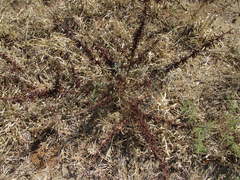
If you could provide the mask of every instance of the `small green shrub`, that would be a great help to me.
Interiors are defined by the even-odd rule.
[[[191,105],[191,101],[187,100],[188,101],[184,102],[183,108],[182,106],[181,109],[182,115],[189,119],[189,122],[194,122],[197,115],[195,111],[195,108],[190,106]]]
[[[207,152],[207,150],[204,144],[204,139],[206,138],[207,132],[209,130],[205,129],[199,128],[194,128],[194,130],[193,131],[196,137],[196,140],[194,141],[195,147],[195,151],[198,155],[198,156],[202,155],[202,154]]]

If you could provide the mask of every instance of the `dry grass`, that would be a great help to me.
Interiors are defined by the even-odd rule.
[[[0,11],[0,87],[0,115],[1,119],[0,124],[0,179],[7,179],[210,179],[239,179],[240,173],[240,109],[239,36],[239,18],[240,14],[238,1],[223,0],[217,1],[166,1],[162,2],[150,1],[106,1],[64,1],[49,0],[13,1],[1,0]]]

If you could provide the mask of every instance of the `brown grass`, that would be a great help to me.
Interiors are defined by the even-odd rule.
[[[0,138],[0,179],[7,179],[210,179],[237,179],[240,175],[240,129],[239,102],[240,98],[239,47],[239,8],[238,1],[223,0],[217,1],[152,1],[118,1],[76,1],[34,0],[30,2],[2,0],[0,8],[0,96]]]

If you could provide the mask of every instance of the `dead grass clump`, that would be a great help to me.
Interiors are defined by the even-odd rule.
[[[237,49],[233,50],[225,38],[231,38],[235,32],[234,28],[220,31],[214,27],[219,13],[218,8],[226,9],[232,7],[225,1],[220,2],[158,1],[68,1],[34,1],[27,3],[2,1],[0,26],[4,28],[0,31],[1,45],[0,59],[1,67],[1,97],[0,101],[1,115],[0,149],[1,155],[1,178],[7,179],[16,178],[37,178],[114,179],[179,179],[234,178],[239,176],[239,157],[240,153],[239,140],[239,79],[237,55]],[[229,52],[235,55],[229,61],[225,59],[232,56]],[[222,171],[225,167],[229,172]]]

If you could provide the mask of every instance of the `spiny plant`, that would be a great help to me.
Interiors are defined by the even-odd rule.
[[[25,68],[16,62],[5,53],[0,53],[3,63],[1,86],[3,92],[1,99],[8,108],[5,117],[16,106],[28,107],[29,115],[18,125],[28,126],[32,124],[37,126],[30,131],[33,139],[23,154],[38,154],[38,160],[42,162],[36,165],[38,169],[49,160],[39,157],[40,148],[46,142],[50,148],[54,144],[60,144],[58,152],[62,152],[66,162],[69,156],[75,156],[84,165],[81,178],[117,178],[113,175],[118,171],[115,166],[119,159],[124,162],[122,170],[126,169],[126,174],[134,174],[134,171],[145,172],[149,169],[139,167],[135,169],[131,159],[135,153],[139,152],[139,157],[133,160],[141,163],[145,161],[151,163],[149,166],[153,166],[153,173],[143,178],[169,179],[169,175],[177,161],[169,157],[169,150],[166,139],[167,135],[173,137],[172,131],[191,131],[193,127],[202,128],[179,119],[171,117],[167,112],[174,107],[169,105],[164,92],[173,71],[186,65],[189,61],[213,46],[217,42],[223,39],[224,35],[230,33],[230,31],[207,37],[200,36],[198,31],[203,31],[204,25],[200,24],[199,29],[194,29],[194,24],[197,13],[206,5],[207,1],[203,2],[193,15],[186,26],[174,25],[175,14],[169,18],[161,12],[162,5],[166,14],[177,13],[177,9],[170,6],[174,2],[144,0],[135,2],[121,1],[94,1],[95,5],[81,2],[81,7],[67,2],[63,5],[67,7],[61,15],[61,10],[54,12],[48,9],[49,4],[45,1],[45,10],[52,18],[51,33],[47,32],[43,35],[51,38],[51,42],[43,38],[36,38],[37,32],[26,36],[27,41],[19,46],[26,59]],[[169,48],[168,40],[164,33],[178,33],[171,50]],[[41,52],[35,58],[35,64],[27,59],[29,53],[34,53],[34,44],[43,46],[35,48]],[[164,51],[174,52],[176,44],[180,45],[178,51],[184,51],[185,55],[173,56],[166,55]],[[15,91],[6,87],[10,84],[17,84]],[[67,150],[75,148],[72,155],[67,154]],[[186,46],[181,39],[185,40],[190,43]],[[183,104],[176,99],[173,104]],[[35,113],[36,106],[42,107]],[[206,151],[201,147],[198,153]],[[93,171],[100,176],[91,175]],[[16,110],[21,115],[21,108]],[[77,169],[72,172],[73,177]],[[30,68],[26,67],[29,62]],[[94,7],[99,7],[95,11]],[[186,110],[185,105],[182,110]]]

